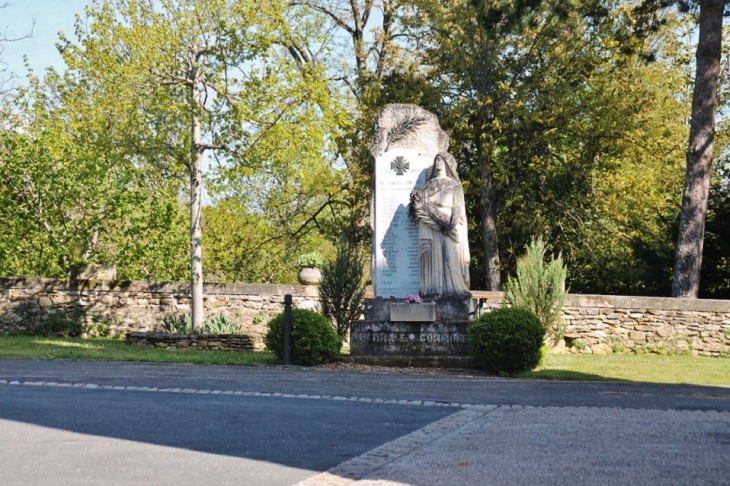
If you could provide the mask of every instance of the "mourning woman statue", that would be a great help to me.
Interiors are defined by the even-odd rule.
[[[419,236],[420,294],[425,297],[446,298],[469,298],[469,265],[470,257],[468,245],[466,216],[463,189],[457,173],[456,162],[453,156],[446,152],[440,152],[435,158],[432,172],[423,189],[411,191],[411,214],[418,224]]]

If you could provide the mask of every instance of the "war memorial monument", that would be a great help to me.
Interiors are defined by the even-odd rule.
[[[364,320],[353,321],[351,331],[351,355],[364,361],[369,357],[410,365],[442,363],[456,364],[468,357],[467,329],[471,299],[469,288],[469,252],[463,190],[459,179],[456,161],[448,151],[448,136],[441,128],[435,115],[415,105],[392,104],[386,106],[377,117],[375,135],[371,150],[374,161],[374,186],[372,220],[373,231],[372,268],[374,298],[365,299]]]

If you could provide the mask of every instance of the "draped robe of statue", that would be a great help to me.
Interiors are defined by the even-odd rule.
[[[469,263],[470,257],[468,245],[467,226],[463,189],[457,173],[455,159],[449,153],[443,152],[436,155],[431,175],[424,187],[411,193],[411,214],[418,223],[419,235],[419,252],[420,292],[423,297],[464,299],[469,297]]]

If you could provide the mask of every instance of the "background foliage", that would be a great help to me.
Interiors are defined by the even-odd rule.
[[[209,1],[206,12],[219,8],[221,24],[237,26],[224,48],[248,55],[223,77],[224,67],[211,73],[211,87],[224,83],[226,90],[208,92],[204,117],[206,143],[227,145],[206,161],[207,200],[203,211],[204,273],[206,280],[295,283],[297,255],[317,250],[332,257],[342,228],[350,228],[360,249],[368,249],[372,161],[368,152],[375,115],[385,103],[416,103],[436,113],[451,139],[465,191],[470,228],[473,288],[485,288],[514,272],[517,259],[532,237],[541,237],[565,258],[571,292],[669,296],[684,169],[693,69],[695,11],[642,10],[626,0],[523,0],[515,2],[437,0],[309,0],[287,4],[243,0]],[[179,87],[166,84],[148,66],[186,66],[171,53],[197,34],[189,0],[108,0],[96,2],[79,17],[76,32],[63,34],[58,45],[67,63],[65,72],[30,73],[24,90],[2,93],[0,138],[0,209],[5,227],[0,244],[0,275],[67,276],[70,269],[85,262],[117,264],[119,278],[175,280],[189,279],[187,177],[181,161],[190,159],[190,139],[186,103]],[[710,197],[700,296],[730,298],[727,221],[730,202],[728,179],[727,73],[722,74],[716,148],[716,171]],[[152,27],[120,21],[120,11],[164,7],[180,14]],[[235,19],[258,5],[243,24]]]

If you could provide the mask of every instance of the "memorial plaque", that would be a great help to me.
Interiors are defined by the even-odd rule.
[[[427,170],[433,165],[433,158],[431,154],[424,155],[413,149],[397,148],[384,153],[375,159],[375,230],[374,239],[375,267],[374,290],[376,296],[404,298],[408,295],[419,295],[419,271],[418,226],[409,218],[408,211],[411,190],[422,188],[425,183]]]

